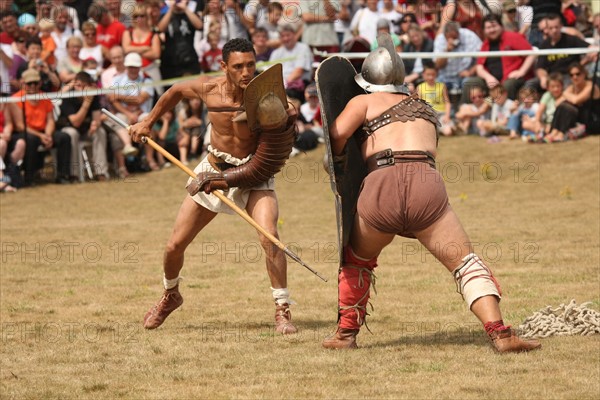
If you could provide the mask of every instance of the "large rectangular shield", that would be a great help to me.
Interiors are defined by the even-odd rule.
[[[361,184],[367,174],[367,170],[361,154],[356,132],[348,141],[345,150],[347,157],[344,165],[334,166],[332,148],[329,133],[330,127],[343,110],[351,98],[365,92],[354,80],[356,72],[350,61],[344,57],[335,56],[322,61],[316,72],[316,79],[326,145],[327,149],[328,169],[331,181],[331,188],[334,194],[338,232],[339,258],[341,266],[343,248],[349,241],[355,214],[357,202]]]

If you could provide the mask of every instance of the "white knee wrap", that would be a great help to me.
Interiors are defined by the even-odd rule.
[[[457,285],[457,291],[460,293],[470,309],[474,301],[484,296],[491,295],[496,296],[500,301],[501,297],[501,291],[499,286],[491,271],[476,254],[471,253],[462,259],[462,264],[452,272]]]

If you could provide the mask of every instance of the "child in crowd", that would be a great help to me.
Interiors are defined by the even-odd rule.
[[[440,131],[443,135],[447,136],[451,135],[454,124],[451,118],[451,105],[448,93],[447,87],[444,83],[436,81],[437,75],[437,70],[433,64],[425,64],[422,74],[424,81],[417,86],[416,90],[420,98],[431,104],[431,105],[438,114],[438,116],[442,125]]]
[[[457,126],[453,130],[453,134],[479,134],[479,130],[477,124],[480,119],[489,119],[491,106],[486,100],[485,97],[484,89],[478,86],[474,86],[470,89],[470,93],[469,97],[472,103],[466,103],[460,106],[459,111],[456,113],[455,118],[457,122]]]
[[[38,24],[40,29],[40,37],[42,44],[42,50],[40,58],[53,68],[56,68],[57,62],[54,52],[56,50],[57,46],[54,40],[51,35],[55,27],[55,23],[48,19],[41,19]]]
[[[98,81],[99,73],[100,75],[100,70],[98,62],[95,58],[91,57],[88,57],[83,61],[82,66],[82,70],[90,75],[91,78],[96,82]]]
[[[190,99],[183,99],[181,108],[178,114],[182,129],[181,131],[182,135],[187,135],[191,143],[190,156],[192,158],[202,155],[206,149],[203,146],[204,139],[203,122],[203,102],[198,98],[197,97]],[[197,152],[200,148],[200,154]]]
[[[316,84],[312,83],[307,86],[305,90],[305,101],[300,107],[300,112],[306,124],[311,126],[307,127],[312,130],[318,136],[319,142],[324,143],[324,135],[322,127],[315,120],[315,116],[319,108],[319,103]]]
[[[563,93],[564,87],[562,74],[558,73],[551,73],[548,79],[548,89],[541,97],[536,115],[535,120],[530,123],[529,121],[523,123],[523,128],[531,131],[538,132],[536,137],[537,141],[542,140],[544,136],[550,132],[552,122],[556,108],[564,100]]]
[[[222,49],[219,45],[220,38],[220,34],[216,32],[212,31],[207,34],[207,41],[210,47],[210,49],[204,52],[203,57],[202,55],[201,65],[203,72],[217,72],[221,70],[222,53]]]
[[[524,87],[519,90],[519,100],[520,104],[515,112],[510,117],[507,126],[510,132],[510,139],[514,139],[520,137],[525,141],[536,141],[536,131],[523,128],[523,124],[528,127],[531,128],[535,126],[535,117],[539,107],[537,91],[532,87]]]
[[[492,101],[491,115],[490,119],[481,119],[477,121],[477,127],[481,136],[500,135],[508,134],[507,125],[510,115],[516,110],[516,103],[512,100],[508,99],[508,93],[505,87],[501,85],[497,85],[490,90],[490,93]]]
[[[189,164],[187,156],[190,142],[190,136],[184,133],[179,120],[176,115],[174,110],[169,110],[164,113],[159,122],[156,123],[153,128],[153,136],[156,137],[158,143],[169,151],[175,144],[178,150],[180,161],[185,165]],[[146,145],[146,156],[149,167],[153,170],[157,170],[162,166],[166,164],[162,155],[157,152],[157,161],[154,160],[154,150],[148,145]]]
[[[314,126],[312,122],[306,121],[303,114],[300,112],[296,121],[296,125],[298,133],[296,139],[294,146],[290,155],[290,157],[294,157],[300,153],[315,149],[319,145],[318,136],[313,129]],[[298,109],[302,106],[300,100],[293,98],[288,98],[294,108]],[[321,127],[317,123],[317,127]]]

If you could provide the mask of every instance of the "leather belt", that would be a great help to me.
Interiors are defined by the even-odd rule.
[[[220,172],[235,167],[235,165],[226,162],[220,158],[209,152],[208,156],[208,160],[211,166],[215,169]]]
[[[366,160],[366,164],[368,172],[369,173],[377,169],[392,166],[398,163],[421,162],[427,163],[435,170],[435,158],[430,152],[414,150],[410,151],[392,151],[390,148],[376,153],[371,156]]]

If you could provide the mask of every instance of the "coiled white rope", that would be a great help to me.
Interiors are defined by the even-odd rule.
[[[531,316],[525,319],[518,328],[521,337],[526,338],[543,338],[555,335],[559,336],[572,335],[582,335],[586,336],[596,334],[600,334],[600,312],[588,307],[593,302],[588,302],[578,305],[574,299],[567,305],[561,304],[556,308],[548,306],[536,312]]]

